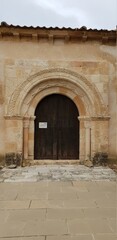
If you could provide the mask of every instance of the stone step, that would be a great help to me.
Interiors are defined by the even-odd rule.
[[[74,160],[66,160],[68,159],[62,160],[56,160],[50,159],[46,160],[48,159],[45,159],[41,160],[23,160],[23,166],[27,166],[42,165],[56,165],[54,164],[59,165],[60,164],[61,166],[61,164],[65,165],[63,164],[67,165],[65,164],[69,165],[70,163],[70,165],[75,164],[80,164],[80,160],[74,159],[76,160],[72,159]]]

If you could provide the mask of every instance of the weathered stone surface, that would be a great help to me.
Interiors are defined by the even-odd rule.
[[[93,165],[92,161],[88,160],[85,160],[84,163],[85,166],[88,167],[93,167]]]
[[[100,166],[102,167],[87,168],[86,166],[80,165],[49,165],[41,166],[43,165],[40,166],[25,167],[23,168],[19,167],[15,169],[2,168],[0,177],[1,178],[3,182],[33,182],[47,181],[47,182],[52,180],[55,181],[55,190],[56,188],[56,184],[58,187],[59,183],[58,181],[64,181],[63,184],[62,185],[61,194],[56,193],[56,195],[54,195],[54,191],[49,194],[48,197],[49,199],[54,198],[58,200],[62,200],[66,198],[68,198],[70,201],[72,197],[75,200],[77,197],[75,193],[67,190],[63,190],[63,187],[68,185],[66,181],[73,181],[74,186],[80,187],[79,188],[79,190],[85,192],[86,188],[80,183],[78,186],[76,180],[84,180],[88,181],[90,180],[92,181],[97,180],[101,181],[102,180],[112,180],[116,181],[116,173],[112,170],[107,167]],[[27,199],[25,198],[30,198],[29,197],[26,190],[26,193],[23,193],[22,198]],[[37,198],[41,199],[41,194],[36,193]],[[51,182],[47,184],[51,187]],[[96,184],[94,184],[94,189],[96,188]],[[30,189],[30,194],[32,194],[31,190]],[[112,190],[114,189],[111,186]],[[46,200],[46,196],[45,194],[45,198]],[[46,182],[45,183],[46,186]]]
[[[14,169],[18,166],[14,164],[10,165],[7,167],[10,169]]]
[[[43,30],[44,38],[38,37],[39,32],[32,33],[30,29],[20,29],[20,38],[22,34],[22,39],[19,38],[19,32],[12,28],[13,35],[10,39],[7,35],[7,42],[5,37],[0,39],[0,135],[0,154],[4,156],[10,153],[21,154],[25,159],[34,160],[34,113],[38,102],[46,96],[53,93],[62,94],[72,99],[78,109],[80,114],[79,118],[80,124],[80,135],[79,139],[80,145],[80,160],[88,159],[89,155],[93,157],[95,153],[102,152],[108,153],[112,158],[117,159],[117,149],[116,145],[117,133],[116,119],[117,111],[117,92],[116,69],[116,45],[114,32],[106,32],[109,37],[107,42],[102,44],[103,36],[97,31],[98,38],[94,41],[92,33],[85,42],[74,38],[68,36],[71,34],[70,30],[62,31],[51,30],[57,34],[55,39],[51,36],[47,29]],[[18,160],[17,166],[23,161]],[[25,39],[23,36],[26,30]],[[86,33],[89,34],[87,30],[85,29]],[[7,28],[6,24],[3,28]],[[78,30],[77,34],[81,34]],[[27,37],[29,41],[25,41]],[[91,137],[90,135],[91,128]]]
[[[21,165],[22,158],[22,154],[21,153],[17,153],[17,154],[10,152],[12,153],[7,153],[6,156],[6,162],[5,160],[6,164],[7,165],[10,167],[8,168],[14,168]]]

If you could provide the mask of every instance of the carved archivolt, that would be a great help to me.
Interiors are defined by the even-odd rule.
[[[84,77],[77,73],[67,69],[59,68],[49,69],[43,70],[31,76],[25,81],[24,80],[23,84],[19,85],[12,95],[8,106],[7,115],[12,116],[20,116],[24,113],[22,109],[25,109],[26,113],[29,110],[34,99],[36,99],[35,104],[37,104],[41,99],[42,98],[48,94],[48,89],[51,94],[54,93],[55,88],[57,93],[57,88],[61,88],[61,87],[67,92],[66,95],[71,98],[72,94],[73,95],[72,99],[78,96],[80,100],[81,99],[83,103],[85,108],[90,109],[90,114],[95,116],[98,115],[102,116],[107,114],[107,112],[106,107],[105,107],[101,96],[99,92],[94,85],[88,80]]]

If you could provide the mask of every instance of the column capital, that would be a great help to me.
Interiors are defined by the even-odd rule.
[[[108,121],[110,118],[110,116],[92,116],[91,119],[91,121]]]
[[[79,116],[78,119],[80,121],[108,121],[110,118],[110,116],[103,116],[100,115],[96,116]]]
[[[13,116],[7,115],[5,115],[4,118],[10,120],[22,120],[24,118],[22,116],[18,115]]]
[[[89,116],[79,116],[78,119],[80,121],[91,121],[91,117]]]
[[[33,121],[36,119],[36,116],[30,116],[30,120]]]

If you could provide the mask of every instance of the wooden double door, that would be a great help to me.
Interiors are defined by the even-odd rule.
[[[35,112],[36,119],[35,120],[35,131],[34,158],[37,159],[78,159],[79,157],[79,130],[78,111],[75,105],[68,97],[58,94],[53,94],[44,98],[37,106]]]

